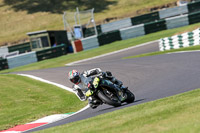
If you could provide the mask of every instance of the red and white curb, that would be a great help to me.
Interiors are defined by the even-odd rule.
[[[89,105],[87,105],[87,106],[78,111],[74,113],[58,114],[51,115],[37,120],[30,123],[25,124],[23,125],[19,125],[14,127],[7,130],[0,131],[0,133],[22,133],[23,131],[27,131],[32,129],[46,125],[54,122],[59,121],[61,120],[69,117],[79,113],[89,108]],[[39,80],[43,82],[57,86],[68,91],[73,92],[70,88],[53,82],[34,76],[25,74],[17,74],[19,75],[29,77],[34,79]]]
[[[13,132],[11,133],[16,133],[17,131],[17,133],[29,130],[30,129],[32,129],[43,125],[47,125],[46,124],[54,122],[60,119],[62,119],[67,117],[70,115],[64,114],[55,114],[57,115],[53,115],[42,118],[33,122],[22,125],[19,125],[15,127],[11,128],[7,130],[1,131],[1,133],[9,133]]]
[[[45,117],[37,120],[33,122],[22,125],[19,125],[15,127],[8,129],[9,130],[0,131],[0,133],[18,133],[29,130],[30,129],[31,129],[41,126],[51,123],[64,119],[72,115],[74,113],[70,113],[68,114],[57,114]]]

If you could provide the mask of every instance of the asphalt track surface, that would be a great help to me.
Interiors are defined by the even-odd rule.
[[[130,106],[132,106],[143,103],[177,94],[192,90],[200,87],[200,52],[194,52],[180,53],[159,55],[139,58],[127,59],[121,59],[123,57],[156,51],[158,51],[158,42],[153,42],[151,44],[122,52],[104,57],[80,63],[78,65],[47,69],[31,71],[24,72],[20,72],[20,74],[28,74],[32,75],[54,82],[70,87],[73,85],[67,80],[67,73],[72,69],[76,69],[80,71],[98,67],[104,71],[108,70],[112,72],[114,76],[123,81],[124,85],[128,86],[131,91],[136,95],[136,102],[129,104],[125,104],[120,107],[114,107],[107,105],[103,105],[94,110],[90,108],[80,113],[65,119],[52,123],[28,131],[26,132],[31,132],[43,129],[65,124],[95,116],[116,110]]]

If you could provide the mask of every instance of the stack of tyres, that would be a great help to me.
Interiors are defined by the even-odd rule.
[[[7,59],[0,59],[0,70],[8,69],[8,66]]]
[[[189,20],[189,24],[192,24],[200,22],[200,11],[192,13],[191,12],[188,16]]]
[[[44,60],[47,59],[53,58],[67,54],[66,47],[66,45],[64,44],[60,44],[62,45],[59,45],[55,47],[49,48],[44,50],[38,51],[36,53],[38,61]]]
[[[100,46],[111,43],[115,41],[122,40],[120,35],[120,31],[119,30],[115,30],[115,31],[104,33],[103,33],[100,35],[98,37],[99,44]]]
[[[30,42],[25,43],[21,44],[8,47],[9,52],[19,51],[19,54],[24,53],[32,51],[31,50]]]
[[[198,1],[194,2],[188,3],[188,7],[189,13],[196,12],[200,11],[200,1]]]
[[[150,22],[155,21],[160,19],[159,14],[159,12],[155,12],[151,13],[138,16],[131,18],[132,24],[132,25],[136,25]]]
[[[145,32],[146,34],[153,33],[159,31],[166,30],[167,29],[166,25],[166,21],[164,20],[160,20],[158,21],[147,23],[146,22],[144,26],[145,28]]]

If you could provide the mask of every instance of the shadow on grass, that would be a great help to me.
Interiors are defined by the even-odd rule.
[[[75,7],[79,7],[80,10],[85,10],[95,8],[95,12],[100,12],[108,8],[109,5],[113,5],[117,3],[116,1],[104,0],[3,0],[4,5],[8,5],[12,7],[15,11],[26,11],[30,14],[40,12],[46,12],[62,14],[65,11],[73,11],[77,8]]]

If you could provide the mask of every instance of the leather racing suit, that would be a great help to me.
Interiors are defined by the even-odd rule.
[[[92,97],[87,97],[86,94],[87,91],[89,90],[88,85],[90,81],[91,81],[93,76],[97,76],[101,74],[103,74],[103,76],[109,79],[110,79],[110,81],[114,83],[115,84],[116,84],[120,87],[122,86],[122,82],[118,80],[112,76],[111,72],[105,71],[107,72],[101,72],[103,71],[99,68],[95,68],[90,70],[85,71],[82,73],[80,75],[81,82],[78,84],[73,85],[73,90],[77,96],[81,101],[84,101],[88,99],[89,105],[91,108],[95,108],[99,105],[102,104],[97,99],[91,96]]]

